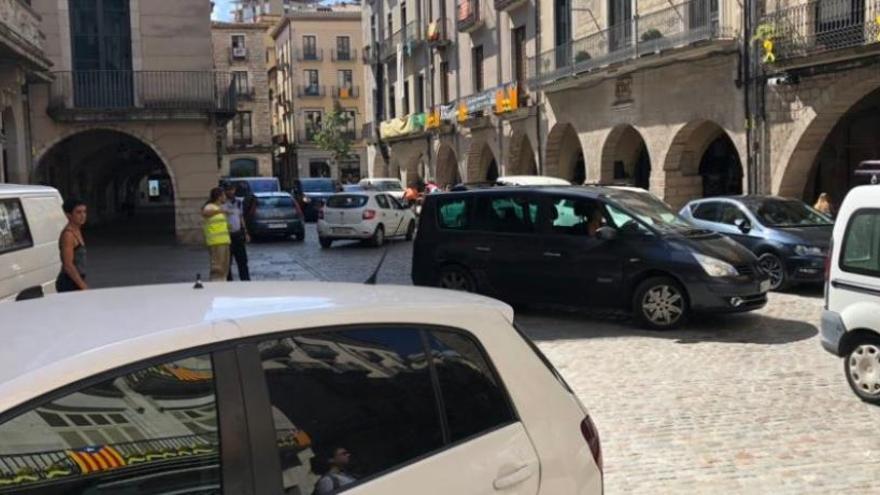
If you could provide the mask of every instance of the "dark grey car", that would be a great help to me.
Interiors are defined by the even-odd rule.
[[[824,273],[824,260],[830,243],[833,226],[833,220],[799,200],[770,196],[748,195],[731,197],[715,197],[691,201],[680,211],[680,215],[700,227],[710,229],[726,235],[744,245],[757,255],[762,269],[770,276],[772,290],[782,289],[795,283],[822,283]]]

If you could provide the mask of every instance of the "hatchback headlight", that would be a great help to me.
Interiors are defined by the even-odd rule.
[[[304,196],[303,198],[303,202],[305,203],[309,203],[311,202],[311,198],[307,197],[309,196]]]
[[[708,275],[712,277],[735,277],[739,275],[738,271],[730,264],[721,260],[712,257],[694,253],[693,256],[702,267],[706,273]]]
[[[815,256],[820,257],[825,255],[825,251],[820,247],[816,246],[802,245],[796,245],[794,251],[799,256]]]

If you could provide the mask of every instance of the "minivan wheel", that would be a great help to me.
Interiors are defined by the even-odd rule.
[[[467,292],[476,292],[476,284],[472,276],[465,269],[454,266],[448,266],[441,269],[438,278],[438,286],[445,289]]]
[[[415,222],[411,221],[408,226],[407,228],[405,240],[409,241],[413,240],[415,231]]]
[[[376,247],[379,247],[383,245],[385,240],[385,235],[384,228],[382,225],[378,225],[371,239],[371,243]]]
[[[689,310],[685,292],[681,286],[673,279],[669,277],[652,277],[641,283],[636,289],[633,299],[633,313],[636,321],[652,329],[663,330],[675,328],[685,321],[687,314]]]
[[[880,338],[874,337],[866,337],[859,341],[858,345],[847,355],[844,361],[844,370],[849,384],[854,393],[862,400],[869,403],[880,405]]]
[[[787,284],[785,269],[784,264],[780,257],[773,253],[768,252],[760,255],[758,259],[760,267],[770,278],[770,290],[780,290],[785,288]]]

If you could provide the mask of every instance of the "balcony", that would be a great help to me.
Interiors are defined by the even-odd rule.
[[[403,43],[412,47],[417,44],[418,44],[424,40],[424,30],[421,22],[415,20],[408,23],[403,30]]]
[[[477,30],[485,24],[481,12],[481,7],[480,0],[457,0],[456,9],[457,31],[462,32],[469,33]]]
[[[230,64],[231,63],[247,61],[248,55],[248,49],[245,47],[229,47],[228,50]]]
[[[336,86],[332,87],[332,93],[333,97],[341,99],[353,99],[359,97],[359,86],[346,85],[338,87]]]
[[[231,141],[229,148],[234,150],[239,149],[244,149],[253,146],[253,141],[252,136],[248,135],[244,135],[242,136],[235,136]]]
[[[371,45],[365,46],[362,51],[362,59],[363,63],[369,65],[373,65],[378,64],[380,60],[379,53],[379,43],[374,43]]]
[[[639,16],[631,20],[564,44],[528,59],[528,85],[545,85],[561,79],[601,69],[614,64],[619,64],[667,51],[688,47],[700,42],[723,39],[732,40],[736,37],[735,29],[720,25],[718,12],[724,0],[691,0],[674,6]]]
[[[852,50],[857,48],[870,47],[873,54],[880,46],[880,0],[813,0],[767,14],[761,21],[758,28],[768,31],[773,42],[771,52],[778,66],[792,66],[844,59],[862,55],[864,50]],[[763,55],[767,55],[766,49],[760,47]]]
[[[397,46],[403,42],[403,30],[398,30],[382,41],[379,52],[380,60],[386,61],[396,56]]]
[[[253,101],[255,98],[255,92],[256,92],[254,87],[241,87],[239,88],[235,88],[235,94],[238,102],[245,101]]]
[[[326,96],[326,90],[325,86],[315,85],[299,85],[297,88],[297,96],[302,98],[311,97],[322,97]]]
[[[223,122],[234,116],[236,111],[236,96],[231,75],[227,73],[208,71],[70,71],[53,73],[54,79],[51,84],[48,112],[56,121],[71,122],[120,121],[143,120],[190,120],[216,117]]]
[[[365,139],[368,144],[374,144],[377,142],[375,128],[374,124],[371,122],[367,122],[369,123],[364,123],[361,130],[363,138]]]
[[[429,45],[437,47],[444,47],[451,44],[454,32],[452,28],[452,19],[444,17],[442,17],[428,24],[426,28],[426,40]]]
[[[494,0],[494,6],[496,11],[500,12],[507,11],[511,11],[519,7],[528,3],[528,0]]]
[[[0,2],[0,46],[5,46],[6,50],[0,55],[0,59],[8,60],[10,58],[22,60],[34,69],[42,72],[48,70],[52,63],[44,55],[45,38],[40,29],[41,21],[40,16],[34,11],[29,2],[12,0],[10,1]]]
[[[306,61],[323,61],[323,48],[316,48],[314,49],[296,49],[297,60],[301,62]]]
[[[331,51],[331,60],[334,62],[340,61],[341,62],[355,61],[357,57],[356,56],[356,49],[341,50],[333,49]]]

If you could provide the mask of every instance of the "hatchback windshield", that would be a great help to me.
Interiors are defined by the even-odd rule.
[[[266,208],[293,208],[293,201],[291,197],[279,196],[273,196],[271,197],[262,197],[258,198],[258,206]]]
[[[367,203],[368,197],[363,195],[346,194],[342,195],[337,195],[328,199],[327,206],[331,208],[357,208],[362,207]]]
[[[388,181],[377,181],[373,183],[374,189],[381,191],[399,191],[403,190],[401,184],[397,181],[390,180]]]
[[[329,179],[325,180],[321,179],[315,180],[301,180],[302,188],[303,192],[335,192],[336,189],[333,181]]]
[[[768,198],[758,202],[748,202],[747,206],[758,218],[763,225],[771,227],[788,227],[823,226],[833,224],[832,220],[821,213],[800,201],[784,199],[772,199]]]
[[[694,230],[693,226],[673,211],[664,203],[648,193],[622,193],[611,196],[614,201],[640,220],[662,232],[685,231]]]
[[[280,191],[279,186],[277,179],[273,179],[257,180],[252,180],[246,181],[252,193],[272,192],[276,192]]]

